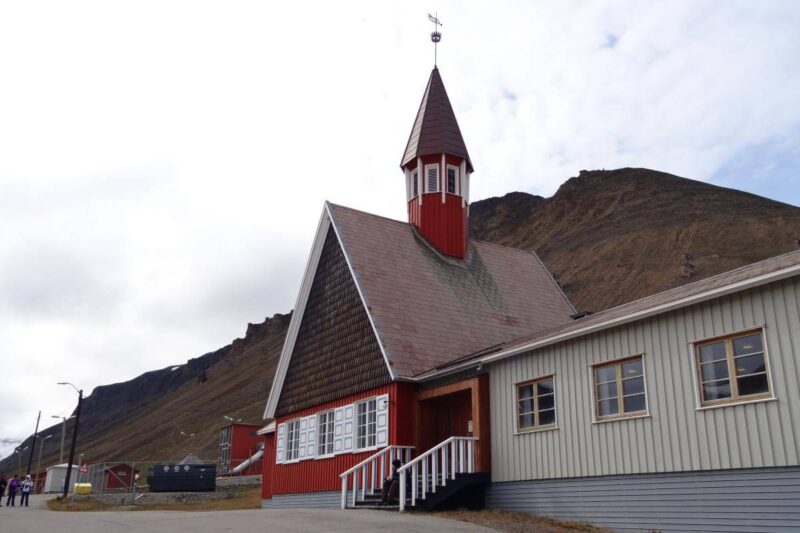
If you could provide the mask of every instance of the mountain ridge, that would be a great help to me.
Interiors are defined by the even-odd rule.
[[[565,181],[551,198],[518,192],[474,202],[470,207],[470,231],[473,238],[536,252],[579,310],[598,311],[792,250],[800,236],[800,207],[648,169],[626,168],[614,170],[583,171]],[[244,337],[186,363],[148,372],[129,381],[97,387],[85,401],[78,447],[88,461],[179,459],[189,452],[215,461],[217,432],[227,414],[258,424],[292,313],[275,315],[258,324],[248,324]],[[58,460],[59,437],[45,441],[43,464],[53,464]],[[11,472],[18,466],[12,455],[0,462],[0,471]],[[60,437],[60,423],[40,432]],[[30,445],[30,436],[21,446]]]

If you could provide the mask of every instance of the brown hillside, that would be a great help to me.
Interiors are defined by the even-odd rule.
[[[553,197],[547,199],[519,192],[476,202],[470,206],[470,228],[474,238],[537,251],[579,310],[599,310],[792,250],[800,236],[800,208],[749,194],[646,169],[622,169],[611,171],[585,171],[564,183]],[[249,324],[245,338],[179,366],[148,372],[130,381],[96,388],[85,401],[78,449],[88,462],[180,459],[190,451],[203,458],[216,459],[217,430],[224,422],[224,415],[259,423],[290,316],[276,315],[259,325]],[[43,465],[57,462],[60,426],[44,429],[43,435],[54,434],[44,449]],[[8,458],[0,463],[0,472],[16,470],[16,460]],[[180,431],[197,436],[186,439]],[[205,372],[206,382],[197,380]]]
[[[584,171],[564,183],[553,197],[547,199],[522,193],[514,193],[473,203],[470,209],[470,230],[474,238],[535,251],[555,275],[578,310],[597,311],[795,249],[795,240],[800,238],[800,208],[746,193],[647,169],[626,168],[612,171]]]
[[[85,400],[77,451],[85,454],[84,461],[89,463],[110,461],[179,460],[191,452],[204,459],[216,460],[218,428],[225,424],[224,415],[256,423],[261,422],[265,401],[291,315],[278,314],[260,324],[249,324],[246,336],[217,351],[194,360],[176,369],[172,367],[147,373],[128,382],[99,387]],[[42,465],[50,465],[58,462],[60,424],[41,431],[42,435],[54,434],[43,450]],[[18,467],[16,461],[8,458],[0,463],[0,472],[13,471]],[[118,407],[129,401],[132,408],[124,412]],[[184,378],[172,377],[178,372],[188,373]],[[196,436],[188,438],[180,435],[181,431]],[[67,434],[71,436],[71,425],[67,424]],[[205,382],[197,379],[205,372]],[[29,437],[22,446],[31,444]]]

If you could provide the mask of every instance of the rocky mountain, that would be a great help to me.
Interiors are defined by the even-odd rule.
[[[794,249],[800,236],[800,208],[745,193],[646,169],[628,169],[583,172],[565,182],[550,199],[517,192],[472,203],[470,210],[471,234],[475,238],[524,249],[536,250],[578,309],[597,311]],[[216,458],[217,431],[226,415],[259,423],[291,315],[276,315],[259,324],[249,324],[243,339],[180,365],[146,373],[130,381],[96,388],[84,402],[78,448],[88,462],[179,459],[190,452],[212,460]],[[60,428],[59,424],[41,432],[55,437],[46,441],[42,464],[54,464],[58,459]],[[0,471],[10,472],[17,468],[16,457],[0,461]]]
[[[579,310],[598,311],[795,249],[800,238],[800,208],[746,193],[647,169],[626,168],[609,171],[585,171],[563,183],[553,197],[545,198],[518,192],[473,203],[470,208],[470,230],[473,238],[536,251]]]

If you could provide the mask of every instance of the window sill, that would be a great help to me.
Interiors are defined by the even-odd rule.
[[[521,436],[531,434],[540,433],[557,430],[560,428],[556,425],[548,425],[550,426],[545,426],[537,428],[519,430],[515,431],[514,436]]]
[[[382,447],[376,446],[371,446],[373,447],[359,448],[355,449],[350,453],[354,454],[373,451],[379,450]]]
[[[318,460],[329,459],[334,457],[338,454],[332,453],[331,454],[319,455],[315,456],[314,459],[314,460]]]
[[[592,424],[603,424],[612,422],[616,422],[649,418],[651,417],[650,412],[646,413],[628,416],[620,416],[611,418],[597,419],[592,421]]]
[[[704,411],[721,408],[745,405],[751,404],[764,403],[768,402],[777,401],[777,397],[769,397],[767,398],[761,398],[749,400],[742,400],[725,403],[696,407],[695,411]]]

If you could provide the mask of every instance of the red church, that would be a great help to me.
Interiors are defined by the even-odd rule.
[[[275,420],[274,434],[267,436],[264,472],[264,506],[360,506],[373,500],[393,458],[401,458],[409,483],[401,482],[402,507],[431,508],[488,481],[491,468],[490,403],[488,374],[480,368],[463,369],[457,364],[493,350],[511,340],[572,322],[575,310],[535,253],[468,239],[469,191],[473,165],[438,69],[432,70],[400,164],[407,191],[408,223],[325,203],[264,415]]]

